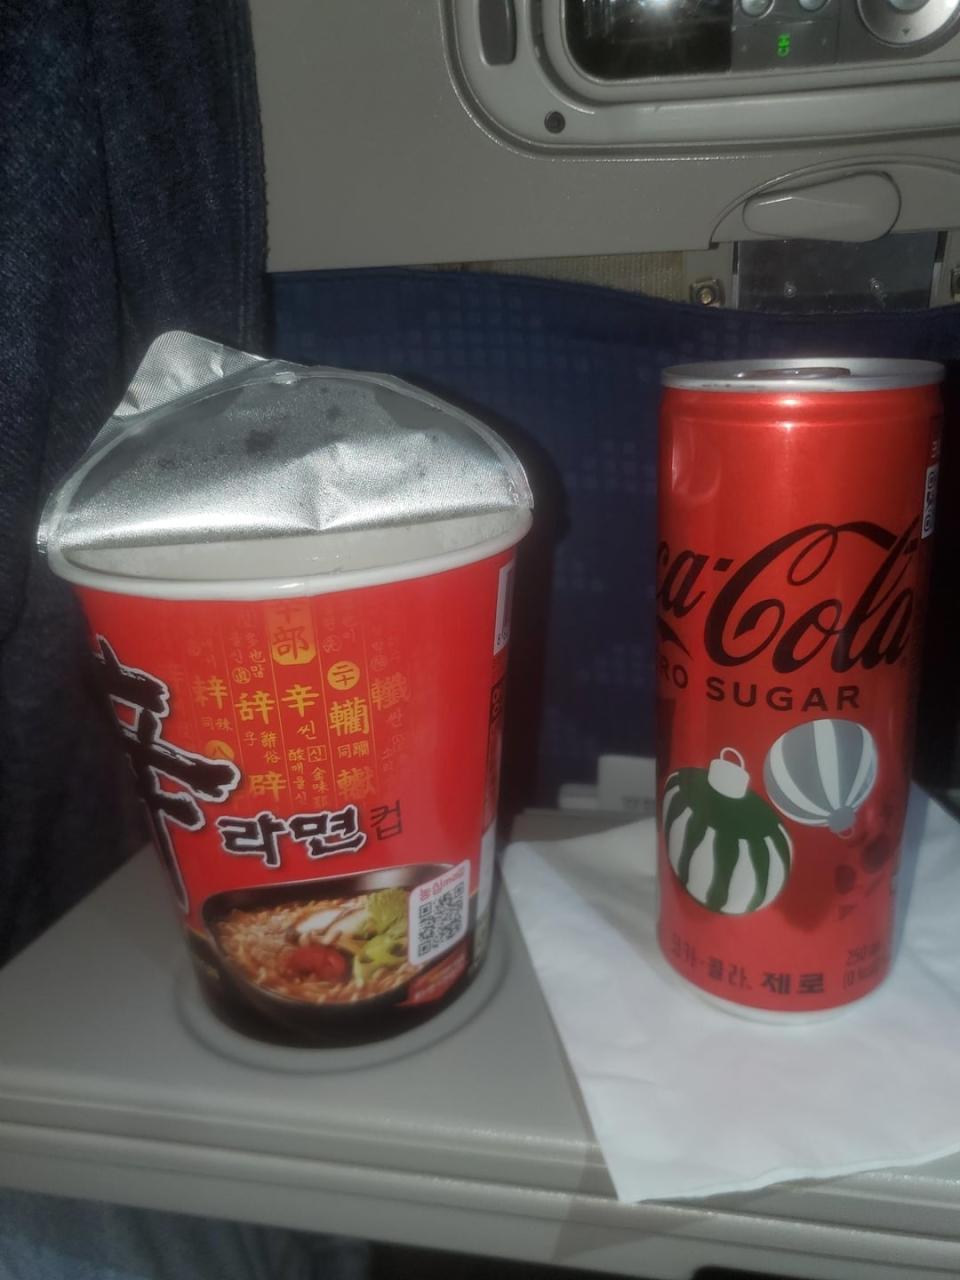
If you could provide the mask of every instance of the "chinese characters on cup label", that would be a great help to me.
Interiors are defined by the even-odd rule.
[[[163,738],[163,722],[170,713],[170,691],[167,684],[144,670],[123,665],[105,637],[98,634],[96,659],[101,680],[123,738],[126,754],[160,852],[170,874],[180,905],[187,910],[189,900],[168,827],[170,821],[189,831],[200,831],[206,824],[206,817],[197,800],[221,805],[240,784],[241,770],[229,759],[214,759],[181,748]],[[161,778],[176,785],[175,791],[163,788]]]
[[[198,801],[222,805],[244,779],[240,768],[229,758],[200,755],[169,742],[163,737],[164,722],[172,711],[169,685],[143,669],[124,665],[104,636],[98,634],[96,658],[101,682],[110,702],[140,794],[182,908],[189,908],[189,899],[167,823],[171,822],[194,833],[206,827],[206,814]],[[281,839],[285,835],[303,847],[311,860],[358,852],[367,844],[356,804],[350,803],[338,809],[328,809],[281,818],[266,809],[253,816],[220,816],[215,822],[223,851],[230,855],[259,857],[266,868],[277,869],[283,865]],[[380,841],[402,834],[403,830],[400,801],[373,806],[369,814],[371,830]],[[248,779],[253,796],[266,793],[261,774]]]

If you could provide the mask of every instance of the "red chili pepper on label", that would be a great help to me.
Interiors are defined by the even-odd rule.
[[[296,977],[311,977],[322,981],[339,982],[348,978],[350,971],[350,965],[346,956],[334,946],[319,944],[312,944],[290,949],[285,958],[285,967],[290,975]]]

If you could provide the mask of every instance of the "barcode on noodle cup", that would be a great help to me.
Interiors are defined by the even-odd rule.
[[[465,936],[468,924],[470,891],[470,862],[464,861],[455,867],[414,888],[409,898],[409,959],[411,963],[419,965],[448,950]]]
[[[939,466],[937,462],[926,469],[923,508],[921,527],[921,538],[925,539],[933,533],[934,528]]]
[[[512,559],[499,570],[494,643],[494,656],[501,652],[509,642],[511,629],[513,590],[513,578],[515,563]]]

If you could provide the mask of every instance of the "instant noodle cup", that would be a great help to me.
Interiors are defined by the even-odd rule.
[[[530,526],[532,498],[521,464],[497,434],[456,408],[393,378],[263,360],[176,332],[156,340],[116,413],[47,505],[38,538],[53,570],[74,585],[87,616],[95,670],[117,725],[158,851],[169,875],[203,991],[220,1015],[240,1030],[286,1043],[345,1043],[389,1036],[442,1009],[476,975],[486,948],[493,886],[495,826],[515,545]]]

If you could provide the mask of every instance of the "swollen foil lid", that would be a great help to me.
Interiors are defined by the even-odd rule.
[[[512,450],[488,427],[444,401],[393,377],[261,359],[185,333],[173,332],[159,337],[148,351],[121,404],[45,507],[37,540],[57,571],[70,578],[70,566],[87,564],[89,553],[171,548],[362,531],[529,510],[533,499],[523,468]]]

